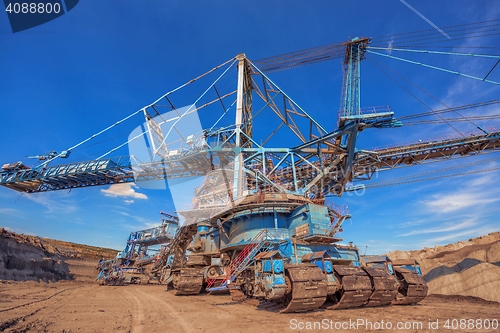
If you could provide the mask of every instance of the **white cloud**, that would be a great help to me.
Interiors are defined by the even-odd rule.
[[[13,215],[17,215],[21,213],[19,210],[12,208],[0,208],[0,214]]]
[[[134,220],[138,222],[140,224],[133,224],[127,223],[121,224],[121,228],[122,227],[127,230],[140,230],[153,227],[159,226],[161,222],[157,221],[153,221],[140,216],[133,215],[126,212],[120,211],[114,211],[117,212],[117,213],[127,217]]]
[[[442,213],[446,213],[460,210],[465,209],[471,207],[476,207],[480,205],[484,205],[496,202],[500,200],[500,198],[495,198],[487,197],[487,195],[480,193],[475,193],[461,192],[463,193],[442,194],[438,194],[434,195],[432,200],[422,202],[429,208],[433,211]]]
[[[104,196],[115,197],[122,197],[138,199],[149,199],[146,195],[142,193],[136,192],[134,188],[137,188],[137,185],[130,183],[122,183],[120,184],[115,184],[111,185],[107,190],[106,188],[100,191],[106,195]],[[124,201],[128,203],[132,203],[126,200]],[[130,201],[134,200],[127,200]]]
[[[437,245],[443,245],[444,242],[455,242],[461,240],[467,239],[484,235],[496,231],[498,231],[498,227],[493,225],[486,225],[479,228],[474,228],[467,230],[441,236],[425,240],[425,241],[421,243],[419,247],[423,248],[424,247],[431,247]]]
[[[430,196],[432,200],[419,201],[418,211],[413,212],[415,220],[400,225],[402,229],[406,229],[405,233],[397,235],[407,237],[412,240],[414,248],[431,247],[486,234],[493,231],[498,230],[498,226],[486,223],[493,222],[498,211],[498,201],[500,201],[500,189],[490,184],[495,184],[499,173],[495,173],[476,177],[459,182],[460,187],[451,188],[444,190],[440,184],[440,192]]]
[[[392,37],[389,42],[387,47],[390,48],[394,47],[393,46],[394,41],[394,37]],[[392,54],[392,50],[391,51],[390,49],[389,54]]]
[[[429,223],[428,219],[419,219],[412,221],[404,222],[394,226],[394,227],[401,228],[407,228],[411,227],[416,226],[427,224]]]
[[[491,175],[488,175],[476,178],[469,181],[468,184],[469,187],[480,187],[486,185],[493,184],[495,181],[496,177],[497,176],[489,174]],[[493,166],[496,166],[496,164],[493,164]],[[486,166],[489,167],[491,166]]]
[[[408,236],[421,234],[436,233],[446,232],[468,228],[477,225],[477,222],[473,219],[474,220],[469,220],[459,223],[452,223],[454,224],[448,223],[447,225],[440,227],[422,229],[418,230],[414,230],[408,233],[400,235],[401,236]]]
[[[129,204],[134,203],[134,200],[128,199],[123,201],[127,204]]]
[[[78,210],[78,207],[74,200],[68,199],[69,194],[58,192],[46,192],[44,193],[38,193],[28,194],[23,197],[42,205],[47,208],[47,214],[55,213],[59,214],[61,213],[65,214],[69,214],[73,213]]]
[[[375,240],[372,239],[367,241],[367,244],[360,244],[354,243],[359,249],[361,254],[376,255],[402,249],[407,244],[401,243],[397,243],[393,241],[389,241]]]

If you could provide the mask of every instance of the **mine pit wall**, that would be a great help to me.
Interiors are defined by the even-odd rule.
[[[30,280],[48,282],[55,282],[61,280],[72,280],[73,278],[64,257],[47,252],[29,243],[18,243],[15,239],[11,238],[0,237],[0,279],[5,280],[25,281]]]
[[[99,272],[98,272],[97,268],[98,260],[74,259],[68,259],[65,261],[69,268],[69,272],[74,280],[80,282],[89,282],[94,283]]]

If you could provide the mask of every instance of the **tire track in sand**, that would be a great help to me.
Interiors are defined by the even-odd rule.
[[[38,300],[18,305],[7,309],[4,309],[0,312],[4,312],[18,309],[22,311],[23,309],[36,308],[32,312],[25,314],[21,314],[17,317],[13,317],[0,323],[0,332],[2,332],[8,328],[14,332],[25,332],[36,327],[37,330],[45,332],[50,323],[46,321],[47,316],[56,313],[63,307],[66,305],[64,299],[73,295],[73,293],[81,291],[84,286],[77,286],[63,289],[51,295]],[[56,299],[62,293],[68,291],[70,292],[62,298]]]
[[[161,303],[164,307],[163,309],[167,310],[167,311],[172,317],[175,321],[177,321],[182,328],[185,333],[193,333],[198,332],[195,328],[188,323],[182,316],[172,305],[157,297],[151,294],[144,292],[140,290],[135,290],[138,292],[148,297],[153,300],[155,304]]]
[[[77,288],[81,288],[81,286],[76,286],[78,287],[74,287],[66,288],[51,295],[47,297],[37,300],[22,304],[12,307],[4,309],[1,309],[0,312],[4,312],[13,310],[19,308],[27,306],[33,304],[46,301],[68,290],[72,290]]]
[[[134,301],[134,309],[132,315],[131,332],[134,333],[141,333],[143,328],[144,317],[145,313],[144,312],[145,308],[143,304],[138,297],[131,292],[127,290],[125,290],[125,292],[128,296],[130,298]]]

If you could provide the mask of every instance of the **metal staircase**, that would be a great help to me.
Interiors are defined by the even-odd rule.
[[[351,218],[351,215],[347,207],[348,206],[341,206],[337,205],[332,202],[325,203],[328,207],[328,213],[330,217],[331,221],[330,226],[327,231],[327,235],[334,236],[340,230],[343,223],[346,219]]]
[[[226,290],[230,282],[234,281],[237,276],[249,267],[258,252],[265,252],[269,250],[274,246],[275,242],[272,241],[273,237],[272,233],[267,229],[262,229],[242,251],[238,255],[231,263],[228,268],[229,272],[218,287],[213,287],[214,283],[222,279],[207,279],[208,284],[207,285],[206,290],[210,291],[217,291]]]

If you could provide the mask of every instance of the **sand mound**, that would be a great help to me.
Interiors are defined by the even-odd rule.
[[[396,251],[386,254],[393,259],[415,258],[419,261],[425,279],[429,285],[429,293],[435,293],[447,295],[459,295],[480,297],[487,300],[500,302],[500,232],[495,232],[484,236],[442,246],[413,251]]]
[[[480,260],[472,258],[466,258],[459,263],[451,267],[445,266],[439,266],[431,269],[428,273],[424,274],[424,281],[428,282],[441,276],[447,275],[455,273],[458,273],[482,263]]]
[[[470,296],[479,297],[487,300],[500,302],[500,232],[495,232],[484,236],[443,246],[439,246],[413,251],[397,251],[387,254],[390,258],[395,259],[415,258],[419,261],[425,279],[429,285],[429,293]],[[72,279],[89,282],[95,280],[97,262],[100,258],[111,259],[116,255],[116,250],[89,246],[31,236],[19,235],[0,228],[0,279],[19,280],[56,281],[62,279]]]
[[[429,282],[429,293],[433,293],[449,295],[458,295],[473,296],[492,301],[500,301],[500,267],[487,263],[480,263],[472,267],[461,272],[442,276],[435,279]]]

